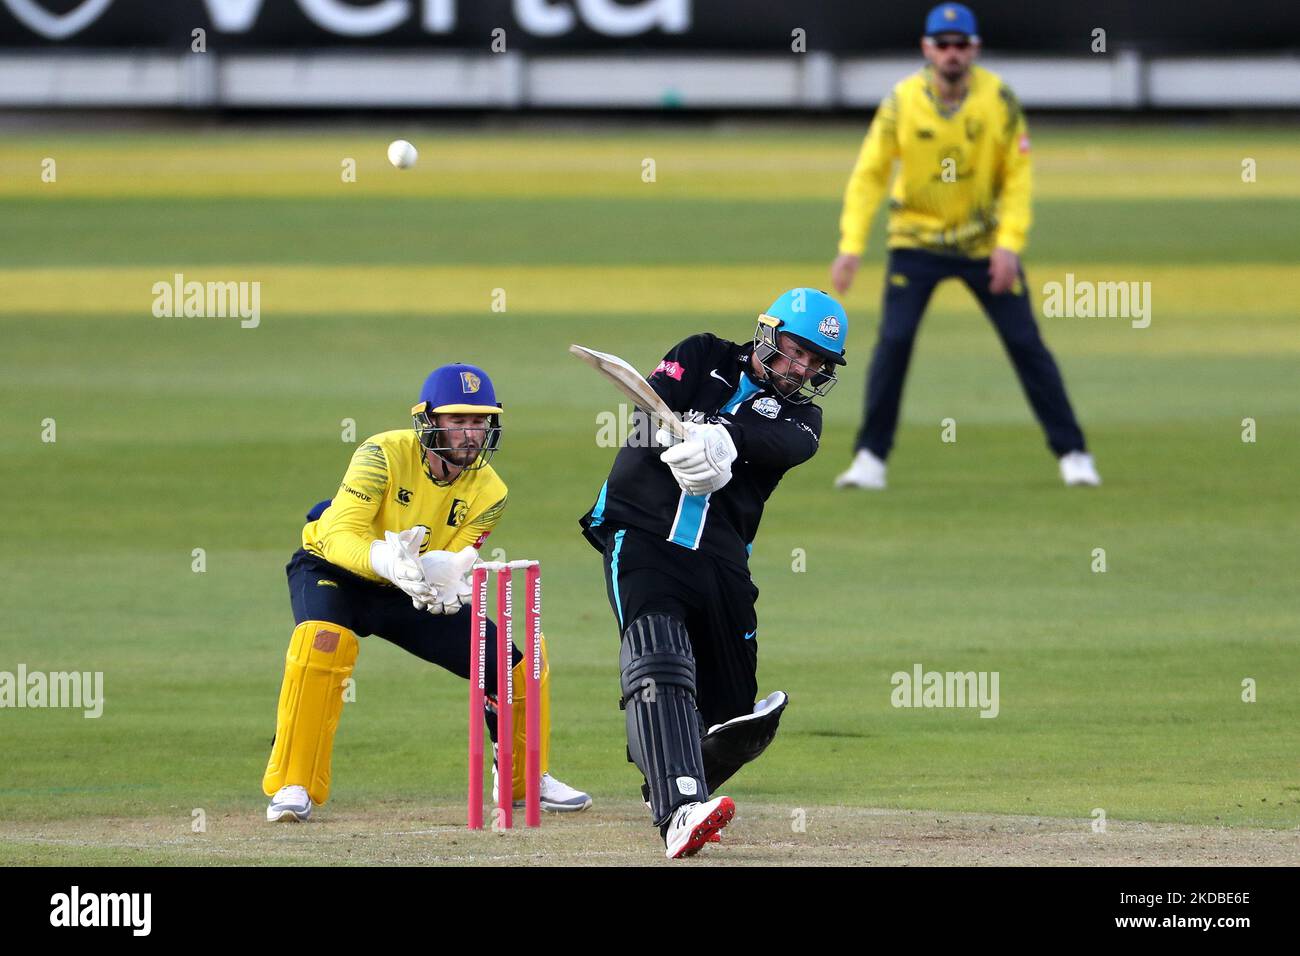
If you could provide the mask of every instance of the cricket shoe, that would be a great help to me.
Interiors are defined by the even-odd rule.
[[[1100,486],[1102,482],[1091,455],[1081,451],[1072,451],[1060,457],[1059,462],[1061,478],[1067,486]]]
[[[695,855],[706,843],[718,841],[711,839],[731,821],[735,814],[735,804],[729,797],[721,796],[707,802],[695,802],[682,805],[674,812],[665,835],[666,855],[668,859],[678,859]]]
[[[866,449],[860,449],[856,454],[849,468],[835,479],[835,488],[862,488],[882,491],[886,486],[886,463]]]
[[[299,785],[288,785],[279,789],[272,799],[267,809],[266,816],[268,822],[289,821],[298,822],[308,820],[311,815],[313,804],[305,788]]]
[[[554,777],[549,772],[542,774],[539,803],[541,810],[555,813],[583,811],[593,804],[590,795],[571,787]],[[499,781],[497,767],[493,764],[493,780],[492,797],[494,804],[499,798]],[[524,808],[525,799],[516,798],[513,802],[514,808]]]
[[[650,797],[650,792],[648,782],[643,782],[641,790],[644,804],[647,810],[653,813],[653,809]],[[721,835],[718,830],[709,835],[707,842],[712,843],[721,843]]]

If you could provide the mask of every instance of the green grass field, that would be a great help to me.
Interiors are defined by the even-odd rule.
[[[615,633],[596,555],[576,532],[613,455],[596,444],[597,416],[618,397],[564,353],[570,341],[612,350],[649,369],[672,342],[699,330],[748,338],[757,313],[789,285],[826,285],[842,188],[863,130],[833,125],[819,131],[453,134],[433,130],[9,135],[0,146],[0,443],[6,471],[0,671],[104,671],[106,704],[99,720],[71,710],[0,710],[0,862],[410,862],[400,835],[358,837],[344,858],[329,836],[391,814],[456,836],[418,861],[498,859],[458,835],[464,807],[465,684],[375,638],[366,638],[334,754],[335,794],[308,835],[266,834],[260,788],[291,617],[282,573],[309,504],[332,493],[350,454],[340,423],[355,419],[357,437],[400,426],[424,374],[443,361],[474,361],[490,370],[509,413],[499,465],[512,502],[489,546],[543,561],[554,680],[554,770],[597,801],[580,820],[548,821],[554,851],[581,862],[649,862],[658,851],[635,811],[636,772],[624,761]],[[1114,821],[1266,829],[1263,861],[1296,863],[1300,809],[1300,651],[1299,574],[1300,165],[1294,130],[1245,127],[1038,128],[1034,232],[1025,260],[1031,286],[1077,278],[1152,282],[1152,325],[1134,330],[1126,319],[1042,319],[1106,483],[1098,490],[1065,490],[990,326],[959,287],[940,289],[918,341],[887,493],[836,493],[830,481],[850,458],[881,289],[880,224],[848,306],[850,367],[828,400],[821,454],[787,478],[769,505],[751,562],[760,597],[760,688],[788,690],[792,700],[776,744],[728,788],[742,809],[778,826],[740,832],[757,863],[790,813],[808,807],[807,862],[832,862],[866,809],[1044,817],[1087,836],[1094,807]],[[154,318],[151,286],[180,272],[188,279],[262,282],[261,325],[243,330],[238,319]],[[1000,713],[892,708],[890,674],[917,664],[939,671],[999,671]],[[208,853],[189,825],[195,808],[241,835],[235,850]],[[386,141],[400,134],[421,147],[420,165],[400,173],[383,161]],[[841,860],[890,862],[860,843]],[[1048,845],[1026,853],[1031,863],[1066,859]],[[1241,158],[1258,160],[1258,182],[1241,182]],[[941,419],[958,421],[957,443],[940,442]],[[1243,418],[1256,420],[1257,442],[1242,442]],[[43,158],[56,160],[57,181],[41,181]],[[642,159],[656,160],[656,182],[641,181]],[[1093,549],[1105,548],[1108,571],[1093,573]],[[357,160],[357,182],[340,180],[347,157]],[[1257,680],[1257,701],[1242,702],[1244,679]],[[191,571],[194,548],[206,550],[206,572]],[[41,441],[44,419],[56,420],[56,442]]]

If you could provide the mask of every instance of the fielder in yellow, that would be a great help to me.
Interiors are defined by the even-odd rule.
[[[314,507],[303,530],[301,546],[286,568],[296,627],[290,640],[278,708],[276,737],[263,780],[263,792],[271,798],[267,821],[308,820],[314,804],[325,804],[330,794],[332,745],[343,707],[344,686],[356,663],[360,638],[374,634],[465,679],[469,677],[470,572],[482,545],[505,509],[508,489],[489,463],[499,444],[501,407],[484,371],[469,365],[446,365],[429,374],[413,412],[414,428],[383,432],[358,446],[335,497]],[[591,797],[560,782],[549,773],[549,668],[543,639],[540,691],[541,807],[552,812],[577,811],[590,807]],[[521,651],[513,649],[515,694],[513,798],[521,804],[525,793],[525,688]],[[495,750],[497,739],[495,667],[486,667],[485,721]],[[495,624],[489,620],[488,647],[495,646]]]
[[[1044,342],[1033,315],[1032,299],[1020,259],[1031,223],[1031,183],[1030,140],[1024,114],[1012,90],[997,75],[973,64],[981,47],[974,13],[961,3],[943,2],[929,12],[921,45],[928,66],[897,83],[875,113],[844,195],[839,252],[831,267],[834,289],[845,294],[855,278],[873,215],[888,190],[888,257],[879,331],[869,369],[863,419],[850,467],[835,480],[838,487],[883,490],[886,486],[886,461],[893,448],[905,380],[920,323],[937,284],[955,277],[969,288],[996,329],[1067,486],[1102,483],[1054,358]],[[888,184],[897,160],[898,170],[891,190]]]

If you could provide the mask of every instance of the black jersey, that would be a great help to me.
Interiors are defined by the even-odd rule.
[[[669,352],[647,380],[669,407],[688,421],[722,423],[728,430],[739,454],[732,466],[733,477],[724,487],[708,495],[689,495],[680,489],[669,468],[658,459],[664,448],[654,442],[644,414],[636,413],[636,427],[620,451],[592,509],[579,520],[585,535],[602,552],[611,527],[632,527],[658,535],[687,549],[705,551],[744,566],[761,520],[764,504],[787,470],[811,458],[818,448],[822,423],[822,410],[812,403],[790,403],[767,382],[754,378],[751,365],[752,343],[741,345],[704,333],[685,339]]]

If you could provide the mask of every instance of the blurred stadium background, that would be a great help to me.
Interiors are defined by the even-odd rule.
[[[730,0],[153,0],[0,0],[0,443],[7,479],[0,670],[103,670],[108,697],[103,718],[29,709],[1,714],[0,859],[9,862],[479,861],[462,841],[465,685],[368,639],[337,743],[335,796],[309,834],[262,833],[260,782],[290,619],[282,575],[307,506],[333,490],[355,438],[404,424],[411,391],[433,364],[462,358],[490,368],[510,414],[501,465],[512,503],[490,546],[543,560],[556,689],[555,771],[597,798],[593,811],[491,852],[577,862],[650,861],[632,770],[624,762],[613,631],[596,557],[576,533],[613,453],[594,440],[613,398],[562,352],[572,340],[617,352],[648,369],[671,342],[705,327],[738,339],[784,287],[826,284],[843,188],[876,102],[921,60],[916,46],[928,1],[883,4]],[[1153,283],[1150,329],[1113,319],[1042,319],[1107,482],[1098,494],[1064,492],[993,333],[962,290],[940,291],[918,344],[887,494],[853,498],[829,487],[850,456],[881,287],[881,223],[850,295],[849,373],[829,400],[822,452],[775,495],[753,556],[763,639],[759,686],[789,690],[793,705],[764,763],[736,780],[741,813],[717,862],[838,862],[1295,862],[1299,803],[1300,633],[1295,606],[1300,268],[1300,6],[1257,2],[1038,4],[978,2],[985,66],[1003,74],[1026,106],[1035,142],[1035,223],[1025,261],[1034,294],[1066,276]],[[1002,673],[1001,715],[891,709],[889,676],[913,666]],[[152,287],[180,272],[188,279],[261,283],[261,321],[155,318]],[[938,848],[925,828],[872,843],[902,810],[993,814]],[[400,173],[383,156],[397,136],[421,149],[418,166]],[[1110,843],[1091,839],[1098,807],[1114,822]],[[1163,843],[1135,826],[1188,825]],[[939,422],[958,420],[959,442],[940,444]],[[406,834],[373,829],[376,806]],[[1258,680],[1258,702],[1243,703],[1243,680]]]

